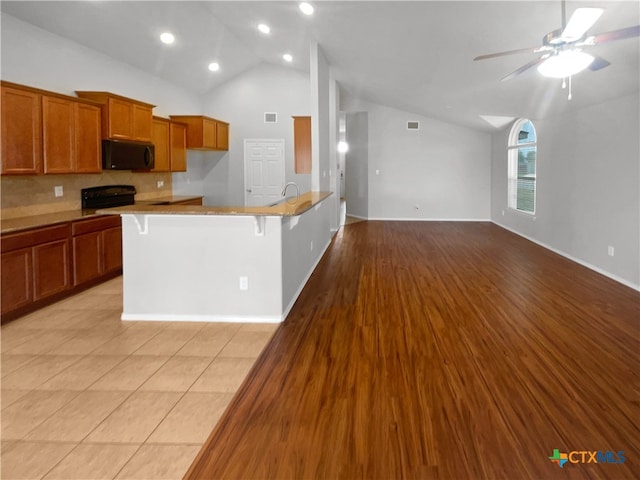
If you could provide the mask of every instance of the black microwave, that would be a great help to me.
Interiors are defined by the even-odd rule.
[[[150,143],[145,143],[116,140],[102,140],[102,168],[105,170],[132,170],[143,169],[147,170],[154,168],[154,145]]]

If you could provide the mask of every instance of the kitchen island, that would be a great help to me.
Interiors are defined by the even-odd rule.
[[[260,207],[211,207],[191,205],[132,205],[101,210],[97,213],[121,215],[123,234],[123,320],[255,322],[279,322],[283,321],[330,242],[330,207],[326,201],[331,192],[309,192],[294,198],[289,198],[270,206]]]

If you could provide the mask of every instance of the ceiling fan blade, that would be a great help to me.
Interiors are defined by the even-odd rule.
[[[509,80],[518,76],[527,70],[541,63],[548,58],[548,55],[543,55],[543,56],[532,61],[526,64],[514,71],[502,78],[501,81],[505,81]]]
[[[494,58],[504,56],[515,54],[526,53],[538,53],[542,47],[529,47],[531,48],[526,48],[507,51],[500,52],[489,54],[481,55],[474,58],[474,61]]]
[[[610,65],[610,62],[600,57],[594,56],[594,61],[590,64],[588,68],[593,71],[596,71],[606,67]]]
[[[584,42],[585,45],[593,45],[600,44],[612,41],[636,37],[640,36],[640,25],[636,25],[634,26],[628,27],[621,29],[603,33],[588,37]]]
[[[603,13],[603,9],[597,8],[577,8],[574,12],[562,32],[561,37],[565,42],[572,42],[581,38],[593,25]]]

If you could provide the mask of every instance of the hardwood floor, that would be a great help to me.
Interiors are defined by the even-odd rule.
[[[311,478],[421,479],[640,478],[639,320],[640,294],[489,223],[391,222],[362,222],[342,228],[285,322],[280,326],[184,478],[188,479]],[[624,463],[565,463],[562,469],[549,459],[556,448],[561,453],[589,451],[623,452]],[[581,460],[583,454],[572,454],[571,460]]]

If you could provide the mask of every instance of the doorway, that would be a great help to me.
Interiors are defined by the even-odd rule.
[[[284,139],[244,139],[245,188],[245,206],[262,206],[269,205],[280,200],[282,187],[285,183],[284,164]]]

